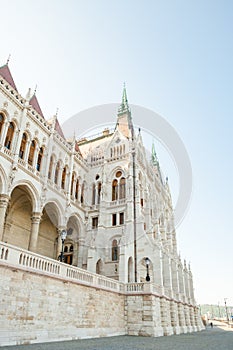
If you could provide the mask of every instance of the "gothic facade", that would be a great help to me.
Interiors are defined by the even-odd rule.
[[[88,138],[67,140],[64,136],[56,116],[49,120],[45,119],[35,94],[29,90],[26,97],[22,97],[17,89],[8,66],[4,65],[0,70],[0,241],[58,261],[62,248],[64,263],[126,283],[141,283],[150,282],[169,297],[195,307],[192,273],[189,267],[178,256],[171,195],[167,181],[162,178],[158,161],[153,148],[151,158],[148,160],[140,131],[135,132],[125,88],[123,92],[122,102],[117,112],[116,126],[113,131],[106,129],[99,135],[94,138]],[[62,247],[61,232],[66,231],[66,236]]]

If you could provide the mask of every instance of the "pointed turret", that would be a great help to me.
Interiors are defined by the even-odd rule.
[[[29,101],[29,103],[34,109],[34,110],[44,118],[44,116],[39,104],[38,100],[36,96],[36,93],[37,85],[34,91],[34,94],[32,96]]]
[[[9,59],[8,57],[7,63],[4,65],[0,67],[0,75],[7,81],[10,86],[18,92],[18,91],[15,84],[9,68],[8,65]]]
[[[151,159],[152,165],[156,166],[160,165],[159,164],[157,156],[155,149],[154,142],[152,144],[152,150]]]
[[[134,134],[133,124],[132,121],[130,108],[129,108],[127,96],[125,84],[124,84],[121,104],[118,109],[117,122],[117,127],[121,133],[125,136],[129,138],[129,137],[133,138]]]

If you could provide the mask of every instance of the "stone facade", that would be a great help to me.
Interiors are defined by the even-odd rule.
[[[160,335],[177,334],[198,329],[192,274],[190,269],[177,253],[176,234],[174,224],[172,202],[168,182],[162,178],[156,152],[152,150],[151,160],[147,157],[140,132],[135,132],[125,90],[123,92],[122,102],[117,113],[115,130],[104,129],[103,133],[93,138],[67,140],[64,136],[56,116],[49,120],[45,119],[35,94],[29,90],[25,98],[19,94],[8,66],[0,67],[0,241],[13,252],[13,246],[45,258],[57,261],[63,248],[61,234],[64,230],[67,234],[64,241],[63,261],[69,266],[107,277],[124,284],[127,294],[125,310],[122,314],[126,314],[126,329],[129,334]],[[39,280],[34,279],[31,285],[35,287]],[[146,282],[146,277],[149,273],[150,283]],[[99,321],[94,317],[97,328]],[[149,261],[149,271],[145,262]],[[26,323],[30,329],[30,319]],[[83,337],[91,334],[83,332]],[[99,312],[96,307],[95,317]],[[19,256],[16,264],[20,264]],[[134,314],[138,321],[133,320]],[[83,292],[78,288],[78,294]],[[8,281],[12,287],[12,280]],[[87,325],[85,329],[92,328]],[[60,287],[56,284],[55,289]]]

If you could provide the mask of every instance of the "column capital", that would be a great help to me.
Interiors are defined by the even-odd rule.
[[[1,194],[0,197],[0,208],[8,207],[7,206],[10,198],[9,195],[5,194]]]
[[[39,223],[41,218],[42,214],[41,212],[33,212],[31,218],[32,223]]]

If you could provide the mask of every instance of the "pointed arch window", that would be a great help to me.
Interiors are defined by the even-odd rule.
[[[112,242],[112,261],[117,261],[119,258],[119,249],[118,244],[116,239],[115,238]]]
[[[53,163],[53,156],[51,156],[50,159],[49,167],[48,174],[48,179],[51,179],[52,175]]]
[[[4,123],[4,117],[2,113],[0,113],[0,133],[1,135],[3,125]]]
[[[85,185],[83,182],[81,190],[81,196],[80,200],[83,205],[84,201],[84,197]]]
[[[19,154],[19,158],[23,159],[24,157],[25,152],[27,143],[27,137],[26,133],[23,133],[20,147]]]
[[[14,124],[11,122],[10,122],[7,133],[5,140],[5,142],[4,146],[8,149],[10,150],[12,147],[12,142],[14,134],[15,128]]]
[[[123,176],[120,180],[120,184],[119,195],[119,199],[124,199],[125,197],[125,179]]]
[[[118,199],[118,182],[115,178],[115,180],[113,180],[112,185],[112,201],[114,201]]]
[[[98,183],[97,192],[97,204],[100,204],[101,190],[101,186],[102,188],[101,182]]]
[[[75,199],[77,200],[78,199],[79,187],[79,180],[77,179],[75,190]]]
[[[66,165],[63,169],[62,173],[61,186],[62,189],[65,189],[66,176],[67,172],[67,168]]]
[[[36,147],[36,143],[34,139],[33,141],[32,139],[29,151],[28,160],[28,164],[31,165],[33,164],[33,160],[35,152]]]
[[[54,179],[54,183],[57,184],[58,182],[58,177],[60,165],[60,163],[58,162],[55,169]]]
[[[70,193],[72,197],[73,195],[74,187],[73,189],[74,186],[75,174],[73,171],[72,175],[71,186]]]
[[[41,170],[41,166],[43,155],[43,148],[41,147],[38,154],[37,162],[36,167],[38,172],[39,171]]]
[[[119,199],[125,199],[126,195],[126,181],[124,176],[123,178],[123,175],[121,171],[117,171],[115,175],[115,178],[112,183],[112,201],[115,201]]]

